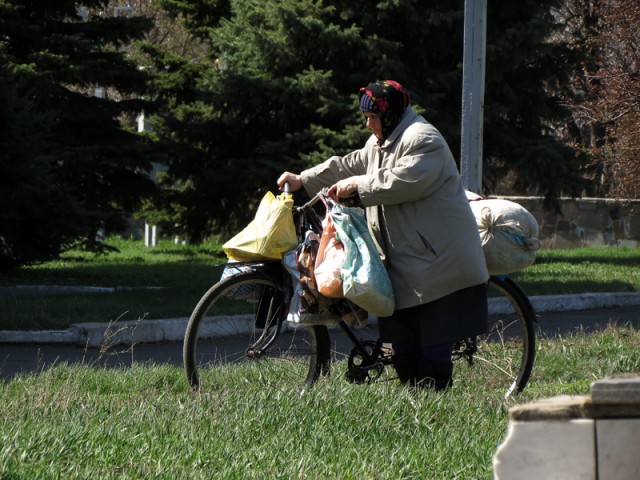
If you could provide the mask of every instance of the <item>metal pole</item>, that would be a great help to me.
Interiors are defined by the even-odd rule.
[[[486,0],[465,0],[464,29],[463,76],[462,109],[461,156],[461,175],[466,189],[482,195],[482,147],[486,44]]]

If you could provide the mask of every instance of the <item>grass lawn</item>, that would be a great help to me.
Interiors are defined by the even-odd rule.
[[[427,395],[406,390],[394,381],[363,385],[350,384],[344,380],[345,363],[335,365],[332,375],[301,395],[300,384],[284,380],[268,386],[244,380],[251,372],[230,365],[214,389],[197,394],[189,390],[182,370],[174,366],[138,364],[124,370],[62,364],[38,374],[26,374],[0,385],[0,478],[65,479],[179,478],[200,479],[262,478],[401,479],[492,479],[492,457],[507,433],[509,406],[561,394],[588,394],[591,382],[610,374],[640,371],[640,332],[623,325],[588,334],[583,332],[540,339],[534,375],[524,394],[503,401],[502,392],[480,382],[456,383],[449,392]]]
[[[98,256],[78,251],[67,252],[60,260],[20,269],[15,272],[0,274],[0,288],[21,285],[55,285],[121,287],[128,288],[114,293],[71,293],[60,295],[34,295],[0,294],[0,329],[30,330],[47,329],[64,329],[73,323],[188,317],[202,294],[219,279],[226,259],[219,244],[208,243],[196,246],[175,245],[168,241],[161,241],[156,248],[145,248],[142,242],[112,237],[106,242],[119,250],[105,255]],[[540,250],[535,264],[525,270],[511,275],[529,295],[604,292],[629,292],[640,291],[640,249],[605,247],[564,250]]]
[[[640,331],[629,326],[610,327],[591,333],[581,332],[538,338],[536,361],[531,379],[524,393],[506,400],[485,381],[455,382],[451,390],[443,394],[417,394],[401,387],[395,380],[355,386],[344,380],[345,362],[334,365],[333,374],[302,394],[299,383],[282,374],[281,380],[267,386],[247,380],[252,372],[228,365],[213,389],[198,393],[190,391],[182,368],[168,365],[140,364],[120,369],[60,364],[39,373],[24,374],[0,385],[0,479],[174,478],[207,479],[216,478],[465,479],[492,479],[492,457],[507,433],[509,406],[561,394],[588,394],[592,382],[608,375],[640,372]],[[102,294],[29,297],[16,295],[2,297],[2,328],[61,328],[80,321],[187,316],[201,295],[218,277],[225,260],[216,244],[193,247],[163,244],[148,250],[138,242],[109,239],[120,251],[100,258],[72,251],[59,261],[24,269],[1,277],[0,285],[88,285],[133,287],[130,291]],[[640,255],[637,250],[604,248],[541,252],[535,265],[514,276],[529,295],[607,291],[640,291]],[[142,289],[148,286],[164,287],[159,291]]]

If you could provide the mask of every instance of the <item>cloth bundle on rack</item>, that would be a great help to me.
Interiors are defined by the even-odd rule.
[[[482,244],[488,271],[491,275],[509,274],[523,269],[534,263],[540,244],[538,237],[538,224],[534,216],[522,206],[514,202],[504,199],[488,199],[467,191],[467,196],[470,202],[470,206],[475,216]]]

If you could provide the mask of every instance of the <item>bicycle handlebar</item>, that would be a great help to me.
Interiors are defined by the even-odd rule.
[[[336,205],[338,203],[326,194],[328,190],[326,187],[321,190],[313,197],[306,203],[300,206],[296,207],[297,212],[313,206],[319,201],[323,201],[327,207]]]
[[[296,206],[295,209],[298,211],[311,207],[321,200],[327,205],[335,206],[338,202],[337,202],[327,195],[328,188],[326,187],[321,190],[313,197],[306,203],[300,206]],[[283,193],[287,194],[291,194],[291,189],[290,182],[286,181],[283,186]]]

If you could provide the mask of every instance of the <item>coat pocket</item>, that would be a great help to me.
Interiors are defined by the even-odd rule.
[[[435,256],[437,256],[437,253],[432,244],[421,232],[417,231],[416,232],[425,248],[429,251]]]

